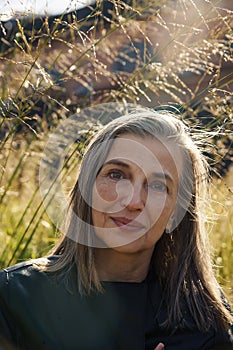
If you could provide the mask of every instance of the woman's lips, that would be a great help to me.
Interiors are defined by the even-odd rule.
[[[123,230],[128,231],[138,231],[146,228],[145,227],[145,226],[138,222],[138,221],[124,217],[111,217],[112,220],[115,224],[117,226]]]

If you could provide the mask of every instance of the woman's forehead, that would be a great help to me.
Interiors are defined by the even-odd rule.
[[[175,172],[180,174],[182,165],[182,157],[181,152],[178,148],[173,142],[158,138],[155,138],[151,136],[143,137],[135,135],[128,134],[124,134],[116,138],[113,143],[111,147],[105,162],[115,159],[120,159],[130,163],[134,163],[144,170],[149,172],[156,168],[156,170],[166,170],[170,172]]]

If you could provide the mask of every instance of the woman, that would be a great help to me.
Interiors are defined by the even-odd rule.
[[[180,350],[233,349],[233,343],[231,331],[232,316],[212,270],[202,212],[208,180],[206,162],[182,122],[164,110],[157,112],[144,108],[136,108],[132,112],[114,120],[102,128],[93,138],[84,155],[78,179],[72,192],[66,234],[47,258],[19,264],[4,270],[1,274],[0,289],[1,301],[0,332],[5,339],[22,349],[115,349]]]

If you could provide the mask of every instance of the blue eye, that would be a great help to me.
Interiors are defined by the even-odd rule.
[[[123,179],[124,177],[121,171],[116,170],[112,170],[108,172],[108,177],[113,180],[118,181]]]
[[[154,191],[161,192],[166,192],[167,194],[168,190],[167,185],[164,183],[159,181],[155,181],[150,183],[149,182],[148,187]]]

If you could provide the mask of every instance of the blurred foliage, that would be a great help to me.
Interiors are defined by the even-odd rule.
[[[45,254],[54,243],[57,235],[56,229],[48,217],[41,201],[38,186],[38,167],[48,136],[60,122],[85,108],[108,102],[128,102],[151,107],[165,105],[182,111],[182,117],[194,132],[205,130],[206,144],[204,151],[209,159],[212,172],[221,183],[216,185],[216,201],[224,202],[224,206],[213,205],[214,211],[222,210],[213,232],[213,244],[215,248],[215,262],[223,267],[216,270],[223,285],[227,285],[227,280],[233,281],[232,208],[232,190],[227,190],[221,175],[228,174],[232,162],[233,118],[232,97],[233,75],[233,9],[231,0],[187,0],[137,0],[111,0],[109,1],[97,1],[95,5],[61,16],[46,18],[27,17],[0,23],[1,38],[0,45],[0,134],[1,141],[0,190],[1,217],[0,230],[0,266],[6,266],[20,260]],[[70,161],[67,166],[66,180],[72,184],[72,176],[68,173],[78,165]],[[226,190],[227,204],[224,197],[218,196]],[[89,125],[84,123],[84,130]]]

